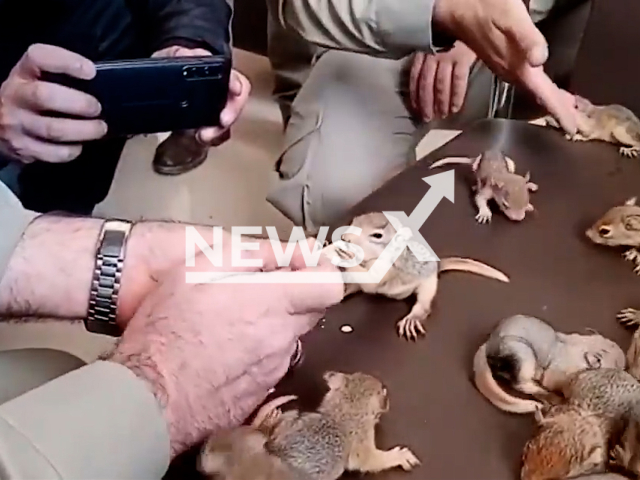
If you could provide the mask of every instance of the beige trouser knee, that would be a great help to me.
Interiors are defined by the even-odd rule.
[[[86,365],[84,361],[66,352],[50,349],[31,348],[5,351],[0,351],[0,404],[4,403],[71,371]]]
[[[349,209],[382,185],[388,179],[416,160],[415,149],[429,127],[416,121],[407,109],[407,83],[409,59],[392,60],[339,51],[328,51],[319,58],[291,106],[291,117],[285,132],[285,146],[276,166],[280,178],[266,199],[294,223],[312,232],[346,219]],[[478,63],[471,76],[464,109],[453,120],[483,118],[489,108],[490,72]]]

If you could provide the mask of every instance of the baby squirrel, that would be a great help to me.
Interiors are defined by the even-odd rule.
[[[612,247],[631,247],[622,255],[625,259],[633,262],[636,266],[634,270],[636,274],[640,275],[640,251],[637,250],[640,246],[640,206],[637,205],[637,197],[632,197],[625,201],[623,205],[615,206],[610,209],[590,227],[585,232],[588,239],[597,244]]]
[[[537,413],[538,430],[533,438],[529,440],[524,447],[520,480],[554,480],[577,477],[584,475],[605,473],[609,458],[609,446],[610,438],[613,434],[612,423],[603,416],[588,414],[578,408],[564,405],[549,407],[544,417]]]
[[[381,281],[374,284],[348,284],[347,295],[361,291],[373,295],[378,294],[394,299],[401,300],[415,294],[417,299],[409,314],[397,323],[398,334],[412,340],[426,333],[423,324],[431,312],[432,304],[437,291],[439,273],[452,270],[469,272],[508,283],[510,279],[501,271],[473,259],[456,257],[444,258],[439,261],[419,261],[409,247],[405,248]],[[383,213],[375,212],[356,216],[350,225],[362,229],[360,234],[345,233],[342,237],[342,241],[359,246],[364,251],[364,258],[359,265],[343,268],[349,272],[366,272],[388,246],[396,234],[396,230]],[[343,258],[350,259],[355,254],[336,247],[335,252]],[[408,240],[417,248],[425,248],[417,242]]]
[[[197,467],[200,472],[213,480],[313,480],[311,476],[302,471],[297,470],[266,450],[266,444],[269,438],[268,421],[277,407],[296,398],[291,395],[276,398],[261,407],[250,425],[245,425],[211,436],[205,443],[198,458]]]
[[[251,426],[235,430],[220,437],[214,437],[205,445],[199,461],[200,471],[211,475],[218,474],[222,480],[337,480],[346,470],[373,473],[398,467],[409,471],[421,463],[408,448],[396,447],[387,451],[379,450],[375,444],[375,427],[383,413],[390,409],[387,388],[374,377],[361,373],[326,372],[323,377],[329,389],[316,412],[300,412],[296,410],[282,412],[276,407],[292,397],[280,397],[261,408]]]
[[[523,393],[546,396],[560,388],[574,372],[590,368],[625,368],[625,354],[616,343],[598,334],[583,335],[558,332],[549,324],[535,317],[523,315],[515,315],[502,320],[491,334],[489,338],[478,350],[474,358],[475,383],[479,391],[493,404],[502,410],[513,413],[527,413],[536,411],[543,405],[538,402],[515,397],[510,395],[501,388],[494,378],[498,376],[508,381],[513,388]]]
[[[566,138],[573,141],[588,141],[597,140],[622,145],[619,149],[621,155],[629,157],[637,157],[640,150],[640,121],[631,110],[621,105],[595,105],[584,97],[575,95],[575,108],[577,112],[577,131],[575,135],[565,134]],[[559,129],[558,123],[550,115],[544,118],[546,124]]]
[[[538,423],[538,431],[527,443],[524,450],[521,480],[552,480],[590,474],[605,473],[609,463],[611,449],[631,421],[640,419],[640,383],[625,370],[604,368],[592,370],[584,370],[573,374],[561,388],[564,402],[537,411],[535,416]],[[624,443],[621,448],[622,453],[628,451]]]
[[[527,213],[533,211],[534,207],[530,202],[529,191],[534,192],[538,190],[538,185],[530,181],[530,173],[528,172],[523,176],[516,174],[514,161],[497,148],[485,151],[475,158],[463,157],[448,157],[435,162],[429,168],[435,168],[451,164],[463,164],[470,165],[475,176],[475,202],[478,209],[478,213],[475,218],[480,223],[489,223],[493,215],[487,203],[493,199],[501,210],[512,221],[523,221]]]
[[[416,456],[407,448],[399,446],[386,451],[378,449],[375,444],[375,428],[382,414],[389,410],[389,401],[387,389],[377,378],[361,373],[348,374],[337,372],[327,372],[323,377],[329,388],[317,411],[308,413],[293,410],[271,416],[268,426],[271,432],[267,450],[295,468],[307,473],[315,480],[336,480],[346,471],[357,471],[363,473],[374,473],[399,467],[408,471],[421,464]]]

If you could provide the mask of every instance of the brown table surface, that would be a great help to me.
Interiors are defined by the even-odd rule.
[[[465,167],[456,167],[455,204],[443,199],[420,231],[440,257],[467,256],[487,262],[511,276],[510,285],[461,272],[443,272],[426,336],[413,344],[397,337],[394,324],[408,312],[411,304],[358,294],[330,310],[323,324],[303,339],[305,354],[302,364],[278,387],[278,393],[297,393],[302,409],[315,406],[324,392],[321,376],[325,370],[362,371],[377,376],[389,386],[391,407],[378,426],[378,443],[381,449],[403,444],[411,448],[423,462],[414,472],[393,471],[374,476],[381,479],[480,480],[517,480],[522,447],[533,430],[533,418],[528,415],[512,415],[497,410],[477,392],[470,379],[473,354],[501,317],[522,313],[541,317],[562,331],[581,331],[588,326],[627,347],[631,335],[616,323],[615,315],[621,308],[640,305],[640,280],[617,251],[589,244],[583,231],[608,208],[639,192],[640,160],[621,158],[614,146],[597,143],[574,143],[566,141],[559,132],[515,121],[495,120],[480,122],[383,186],[355,208],[354,214],[382,210],[405,210],[408,215],[430,187],[421,179],[444,170],[428,170],[430,162],[448,155],[476,155],[502,137],[505,151],[516,161],[518,172],[531,171],[532,180],[541,186],[532,198],[537,211],[521,223],[512,223],[496,212],[490,225],[477,225]],[[175,468],[169,478],[195,478],[193,474],[185,476],[190,460]],[[344,323],[353,326],[353,332],[346,334],[339,330]]]

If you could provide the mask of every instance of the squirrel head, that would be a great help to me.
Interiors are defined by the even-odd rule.
[[[352,219],[351,226],[361,230],[359,234],[355,233],[346,233],[342,235],[342,241],[357,245],[363,249],[364,253],[364,260],[377,259],[396,234],[396,230],[390,223],[386,216],[380,212],[374,212],[361,215]]]
[[[586,236],[593,242],[597,244],[609,246],[624,246],[635,247],[640,246],[640,206],[636,205],[636,197],[632,197],[622,205],[611,208],[586,231]]]
[[[491,186],[494,200],[509,219],[515,221],[522,221],[528,212],[534,211],[534,207],[530,202],[530,196],[529,192],[535,188],[533,183],[529,182],[529,173],[525,177],[513,176],[503,180],[491,179]]]
[[[201,450],[197,465],[198,469],[201,473],[209,476],[222,475],[230,471],[240,458],[254,455],[263,451],[266,440],[265,435],[250,426],[241,426],[232,430],[210,437]]]

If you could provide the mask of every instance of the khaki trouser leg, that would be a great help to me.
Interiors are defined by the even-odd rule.
[[[284,124],[288,123],[291,113],[291,105],[302,86],[308,78],[318,48],[302,38],[294,31],[283,28],[278,20],[278,10],[279,0],[267,0],[268,16],[267,28],[268,40],[268,56],[274,75],[274,83],[273,94],[280,108]]]
[[[277,163],[278,181],[266,199],[297,225],[302,226],[310,232],[316,232],[319,227],[343,220],[349,209],[415,160],[415,148],[429,127],[413,119],[406,106],[406,85],[408,60],[391,60],[338,51],[328,51],[319,58],[291,107],[291,118],[285,131],[285,148]],[[479,66],[473,73],[464,109],[457,117],[465,120],[486,117],[490,85],[488,71]]]
[[[66,352],[50,349],[31,348],[15,350],[0,351],[0,404],[4,403],[71,371],[86,365],[84,361]]]

